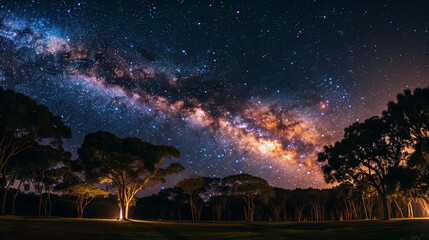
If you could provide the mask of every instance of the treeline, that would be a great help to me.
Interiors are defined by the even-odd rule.
[[[265,221],[332,221],[374,219],[384,218],[381,199],[377,196],[365,196],[351,185],[345,184],[329,189],[299,189],[291,190],[268,187],[265,191],[272,191],[269,198],[258,194],[259,190],[255,188],[239,193],[230,193],[231,189],[221,187],[224,179],[214,178],[204,178],[205,184],[201,189],[193,193],[195,207],[197,215],[196,220],[226,221],[245,220],[250,221],[254,220]],[[133,211],[132,218],[145,219],[192,220],[189,194],[177,187],[162,190],[158,193],[148,197],[139,198]],[[400,198],[392,199],[390,217],[399,218],[407,218],[428,216],[428,205],[423,201],[418,200],[409,202]],[[254,205],[250,207],[253,212],[254,219],[249,219],[248,210],[249,196],[253,199]],[[233,177],[247,178],[251,175],[241,174]]]
[[[166,167],[166,159],[180,158],[180,152],[172,146],[154,145],[134,137],[121,138],[109,132],[100,131],[86,135],[78,151],[78,159],[72,160],[71,155],[62,148],[63,139],[71,137],[71,130],[64,125],[61,118],[52,114],[49,109],[25,96],[9,90],[0,89],[0,171],[1,213],[47,216],[55,215],[68,216],[74,211],[76,217],[110,217],[146,219],[205,220],[222,220],[311,221],[348,220],[401,217],[427,216],[429,200],[429,88],[412,91],[407,90],[397,96],[397,102],[390,102],[382,115],[354,123],[345,129],[343,139],[325,147],[318,155],[326,182],[339,185],[330,189],[303,189],[287,190],[270,186],[265,179],[244,173],[223,178],[209,178],[192,175],[180,181],[172,188],[165,189],[149,197],[137,198],[137,193],[166,182],[166,176],[184,171],[184,167],[175,161]]]
[[[254,220],[259,221],[340,221],[384,218],[381,200],[378,196],[365,196],[350,185],[344,184],[330,189],[302,189],[288,190],[280,188],[272,188],[275,195],[265,201],[259,197],[255,197]],[[205,183],[203,187],[193,193],[193,200],[196,210],[196,219],[204,221],[246,221],[246,202],[242,196],[236,195],[232,196],[220,188],[214,189],[213,183],[222,183],[222,179],[216,178],[203,178]],[[150,196],[135,199],[135,205],[130,208],[130,218],[135,219],[168,220],[192,220],[191,208],[189,195],[177,186],[164,189],[157,193]],[[112,194],[104,196],[97,196],[86,208],[82,216],[86,218],[118,218],[119,208],[117,196]],[[16,198],[15,211],[12,210],[12,201],[17,189],[10,189],[5,214],[26,215],[38,216],[38,208],[39,198],[34,192],[19,192]],[[401,198],[396,198],[391,201],[390,205],[392,218],[428,217],[428,206],[423,200],[418,200],[409,202]],[[56,202],[52,209],[52,216],[71,217],[76,217],[75,196],[54,194],[50,197]]]

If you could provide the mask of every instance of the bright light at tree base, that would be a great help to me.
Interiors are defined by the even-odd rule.
[[[120,208],[120,210],[119,219],[123,219],[122,210],[122,208]]]

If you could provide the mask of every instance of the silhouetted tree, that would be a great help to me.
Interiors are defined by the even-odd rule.
[[[391,169],[398,168],[404,160],[404,150],[406,146],[402,140],[391,133],[388,125],[384,120],[377,117],[374,117],[366,120],[362,123],[357,122],[345,129],[344,138],[333,145],[325,147],[323,152],[319,153],[318,161],[326,164],[322,167],[326,182],[330,183],[337,182],[350,182],[355,184],[359,184],[364,182],[373,186],[382,200],[383,205],[384,219],[390,219],[389,209],[389,205],[387,197],[388,193],[388,185],[385,179]]]
[[[15,192],[13,196],[12,210],[12,214],[14,214],[15,200],[20,191],[22,185],[23,185],[24,181],[29,180],[28,176],[28,172],[26,171],[30,159],[21,157],[24,154],[20,153],[14,156],[14,160],[10,162],[5,166],[4,171],[5,174],[2,174],[1,179],[1,183],[3,187],[2,206],[1,214],[5,213],[6,204],[7,196],[11,187],[18,181],[18,185]]]
[[[81,163],[85,172],[86,179],[95,179],[99,181],[112,182],[117,189],[119,204],[121,208],[121,212],[124,219],[128,219],[128,210],[137,192],[158,183],[164,183],[166,175],[175,174],[184,170],[183,166],[178,163],[172,163],[166,168],[161,168],[166,160],[171,157],[178,158],[181,154],[175,147],[161,145],[157,146],[143,141],[140,139],[131,137],[123,139],[119,138],[113,134],[108,132],[100,131],[86,135],[83,144],[78,150]]]
[[[22,158],[32,159],[26,163],[29,164],[22,170],[28,174],[29,181],[31,182],[33,189],[39,197],[39,217],[42,213],[42,206],[44,209],[44,216],[51,216],[52,206],[61,198],[59,198],[52,202],[51,195],[53,192],[61,190],[61,184],[65,175],[71,172],[71,154],[61,149],[56,149],[49,146],[37,146],[37,150],[30,149],[24,152]]]
[[[3,180],[6,179],[7,171],[6,165],[19,153],[30,148],[34,148],[36,144],[44,141],[52,146],[57,148],[61,147],[63,139],[71,137],[71,132],[69,128],[64,125],[61,118],[52,114],[47,107],[39,104],[25,95],[9,90],[4,90],[0,86],[0,173]],[[7,183],[4,180],[0,185],[0,190],[6,191],[4,196],[7,196]]]
[[[422,198],[429,204],[429,113],[429,88],[420,89],[416,88],[413,95],[410,90],[405,90],[403,94],[397,94],[397,102],[389,102],[387,110],[383,112],[383,117],[389,123],[391,131],[396,133],[400,138],[405,140],[410,154],[406,166],[395,174],[399,178],[391,177],[391,183],[396,181],[397,187],[397,191],[401,191],[403,195],[409,198],[411,194],[416,198]]]
[[[212,214],[213,220],[217,219],[219,222],[222,218],[222,215],[224,212],[227,206],[227,201],[226,190],[222,182],[221,178],[218,178],[204,177],[204,185],[202,189],[200,190],[200,194],[203,198],[206,201],[211,205],[212,209]]]
[[[289,197],[289,191],[281,188],[278,188],[274,187],[273,189],[275,193],[275,197],[270,199],[268,202],[268,205],[271,211],[274,216],[274,220],[276,221],[280,221],[281,214],[284,210],[286,206],[286,203]]]
[[[204,185],[204,179],[200,176],[196,175],[192,175],[180,181],[176,184],[176,187],[183,189],[184,192],[188,194],[191,212],[193,221],[198,220],[199,220],[199,216],[200,216],[197,211],[197,207],[195,201],[195,193],[201,189]]]
[[[265,203],[271,198],[273,198],[275,194],[272,188],[265,179],[259,177],[253,176],[249,174],[243,173],[244,174],[233,175],[226,177],[222,180],[223,184],[229,188],[228,195],[235,195],[241,197],[245,201],[246,205],[244,208],[245,217],[248,222],[252,222],[254,217],[256,205],[254,200],[259,200]]]

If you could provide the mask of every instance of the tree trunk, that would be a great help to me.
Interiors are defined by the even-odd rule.
[[[18,195],[20,192],[20,188],[22,184],[23,181],[21,180],[19,183],[19,184],[13,197],[12,208],[12,215],[15,215],[15,205],[16,199]]]
[[[38,215],[41,216],[41,212],[42,202],[42,193],[39,197],[39,208]]]
[[[126,204],[122,203],[121,206],[120,211],[121,209],[121,213],[122,219],[126,220],[124,219],[126,219],[125,211],[126,213],[125,208],[124,204],[125,205]]]
[[[386,197],[387,196],[381,195],[383,210],[383,220],[389,220],[390,218],[389,206],[388,201]]]
[[[2,189],[4,190],[3,195],[2,202],[2,206],[1,215],[4,215],[5,213],[6,202],[7,194],[9,189],[7,188]]]
[[[246,210],[246,208],[247,207],[243,206],[245,216],[245,220],[248,221],[248,214]]]
[[[394,200],[395,204],[399,210],[400,214],[401,214],[402,218],[405,218],[401,208],[400,207],[396,199],[395,198],[395,202]]]
[[[129,204],[127,201],[125,204],[125,219],[128,219],[129,208]]]
[[[409,201],[407,205],[408,213],[408,218],[413,218],[413,210],[411,201]]]
[[[195,213],[193,203],[192,192],[190,195],[190,206],[192,218],[192,221],[195,221]]]

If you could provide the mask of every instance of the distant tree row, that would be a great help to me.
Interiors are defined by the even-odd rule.
[[[383,206],[382,199],[376,195],[362,194],[362,190],[350,184],[344,183],[330,189],[300,189],[288,190],[269,186],[264,179],[247,174],[239,174],[221,178],[212,178],[196,176],[191,176],[179,182],[175,187],[164,189],[157,193],[150,196],[137,199],[136,205],[132,211],[132,217],[138,219],[190,220],[204,220],[221,221],[244,220],[250,222],[254,220],[265,221],[330,221],[376,219],[383,218]],[[415,216],[428,216],[428,205],[423,201],[412,201],[410,205],[406,199],[394,198],[389,205],[391,217],[406,218],[411,218]]]
[[[203,187],[186,192],[178,183],[175,187],[164,189],[157,193],[150,196],[135,199],[135,205],[129,208],[129,218],[136,219],[174,220],[247,221],[338,221],[370,219],[378,219],[383,218],[382,203],[381,198],[375,195],[362,195],[362,191],[349,184],[343,184],[330,189],[300,189],[290,190],[268,186],[264,186],[265,191],[272,191],[269,198],[258,194],[252,194],[254,203],[252,207],[253,219],[248,219],[247,196],[241,194],[231,193],[232,188],[227,187],[226,179],[191,176],[189,178],[196,179],[197,184],[190,184],[190,186],[198,186],[200,181],[203,180]],[[117,195],[107,194],[102,190],[98,189],[101,193],[86,204],[85,212],[79,212],[80,205],[76,204],[77,198],[75,194],[51,194],[51,200],[57,202],[52,208],[52,216],[75,217],[78,210],[79,217],[104,218],[117,218],[119,210]],[[422,200],[409,202],[405,199],[399,198],[392,198],[389,206],[391,217],[399,218],[428,217],[428,205]],[[16,198],[16,215],[37,215],[38,195],[32,191],[20,191]],[[12,199],[16,192],[16,188],[9,190],[9,195],[6,207],[6,213],[12,213]],[[235,178],[258,178],[247,174],[241,174],[230,177]],[[191,210],[190,192],[192,195],[193,210]],[[79,194],[85,191],[78,190]]]

